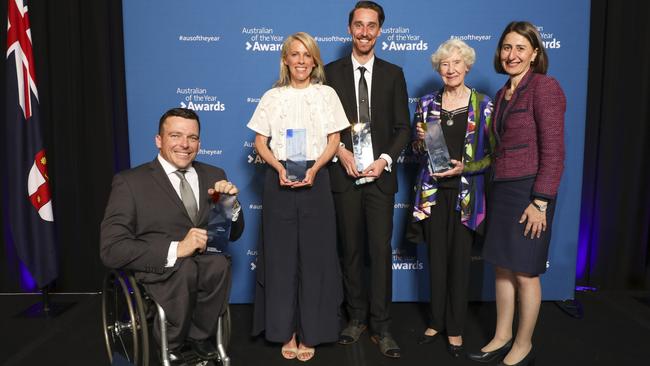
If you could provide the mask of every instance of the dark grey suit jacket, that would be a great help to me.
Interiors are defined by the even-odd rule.
[[[117,174],[113,180],[112,189],[101,225],[100,257],[107,267],[129,269],[134,271],[138,280],[148,283],[164,281],[175,271],[177,267],[165,268],[170,242],[182,240],[190,229],[194,226],[182,202],[157,159],[151,162]],[[211,198],[206,191],[216,182],[227,177],[222,169],[195,161],[193,165],[199,178],[199,218],[197,227],[206,229]],[[244,227],[243,211],[232,225],[230,239],[235,241],[241,234]]]
[[[371,115],[372,123],[371,132],[375,161],[383,153],[388,154],[394,162],[392,172],[384,171],[376,183],[385,194],[394,194],[397,190],[396,166],[398,156],[411,139],[410,126],[410,115],[408,107],[408,98],[405,79],[401,68],[375,57],[372,76],[371,95]],[[335,89],[341,101],[350,123],[356,123],[357,117],[357,109],[354,79],[354,73],[351,55],[346,56],[325,66],[327,84]],[[352,186],[354,179],[348,176],[340,163],[330,164],[330,176],[333,192],[346,192]],[[352,148],[351,134],[348,129],[341,132],[341,140],[350,151]]]

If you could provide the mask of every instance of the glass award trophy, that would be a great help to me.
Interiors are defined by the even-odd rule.
[[[361,172],[374,162],[374,154],[372,145],[371,130],[371,123],[356,123],[351,128],[353,151],[357,172]],[[373,181],[374,179],[370,177],[361,177],[354,182],[358,185]]]
[[[440,124],[440,119],[425,123],[426,126],[424,140],[427,151],[428,152],[429,168],[432,173],[440,173],[449,170],[452,166],[450,160],[450,156],[447,147],[442,128]]]
[[[307,167],[306,156],[306,129],[286,129],[286,154],[287,152],[286,169],[287,178],[291,181],[302,181],[305,177]]]
[[[215,194],[213,197],[213,202],[210,207],[208,224],[207,228],[208,238],[206,250],[206,254],[216,254],[223,253],[229,241],[231,225],[232,225],[233,208],[236,201],[236,196],[224,194]]]

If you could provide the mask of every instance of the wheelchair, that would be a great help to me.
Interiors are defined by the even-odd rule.
[[[106,348],[110,363],[118,355],[133,365],[138,366],[150,366],[150,332],[149,325],[153,323],[154,318],[157,313],[160,320],[161,343],[160,347],[162,366],[170,366],[167,343],[165,313],[161,306],[154,301],[146,292],[143,286],[137,282],[131,271],[112,270],[106,274],[103,282],[102,301],[102,313],[103,329]],[[219,317],[216,338],[216,347],[219,354],[216,361],[223,366],[230,366],[230,359],[226,352],[229,344],[231,332],[231,323],[229,307],[226,306],[224,314]],[[209,362],[195,358],[187,360],[190,364],[204,365]]]

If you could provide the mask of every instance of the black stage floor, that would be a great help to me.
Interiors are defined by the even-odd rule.
[[[585,292],[576,295],[584,307],[584,318],[580,320],[569,317],[554,302],[544,302],[534,340],[537,356],[537,365],[645,365],[650,344],[650,293]],[[101,327],[101,295],[53,295],[54,301],[76,302],[73,306],[55,319],[26,319],[15,316],[40,298],[33,295],[0,295],[0,365],[108,365]],[[444,341],[439,340],[423,347],[414,342],[424,327],[424,304],[410,303],[394,303],[392,309],[393,319],[393,334],[403,350],[402,359],[394,360],[383,357],[365,334],[360,342],[352,346],[326,345],[317,348],[316,356],[307,365],[363,366],[368,365],[479,365],[467,360],[454,360],[446,353]],[[252,305],[231,305],[233,329],[232,345],[229,351],[233,366],[266,365],[301,365],[297,360],[288,361],[281,358],[279,345],[267,343],[261,338],[250,338]],[[464,343],[470,350],[476,350],[490,338],[494,323],[495,306],[493,302],[470,303]]]

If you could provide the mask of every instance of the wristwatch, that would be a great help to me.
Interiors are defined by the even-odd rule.
[[[539,211],[543,213],[546,212],[546,211],[548,207],[548,203],[546,202],[545,202],[541,204],[536,203],[534,199],[531,204]]]

